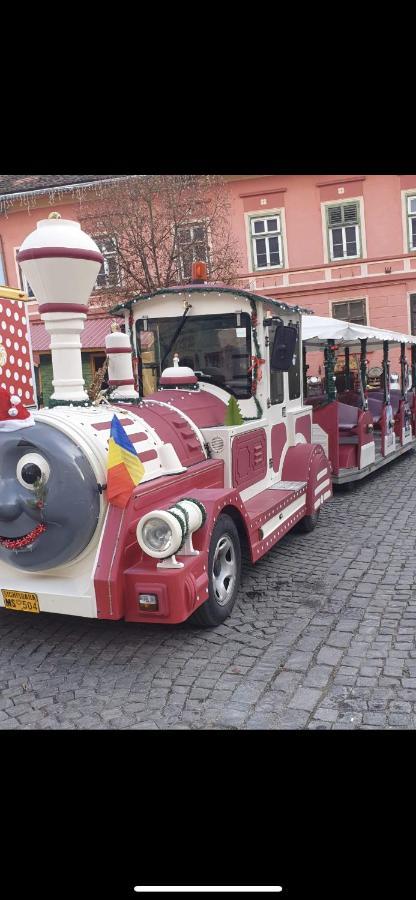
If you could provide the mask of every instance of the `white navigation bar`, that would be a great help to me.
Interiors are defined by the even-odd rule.
[[[231,893],[276,893],[282,891],[282,886],[135,886],[134,891],[141,893]]]

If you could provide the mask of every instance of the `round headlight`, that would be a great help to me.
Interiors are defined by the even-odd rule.
[[[143,526],[142,533],[142,538],[143,542],[148,549],[158,552],[164,552],[170,549],[172,541],[172,530],[168,522],[158,518],[154,517],[147,520]]]

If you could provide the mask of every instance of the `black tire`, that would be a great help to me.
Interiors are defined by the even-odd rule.
[[[320,512],[320,508],[311,515],[303,517],[298,524],[298,528],[299,532],[304,533],[309,533],[313,531],[316,527],[318,523],[319,519]]]
[[[241,548],[239,535],[236,526],[230,516],[223,514],[219,518],[214,528],[210,544],[208,559],[208,588],[209,592],[207,600],[200,606],[192,616],[190,621],[197,626],[205,628],[212,628],[224,622],[230,614],[234,606],[239,589],[241,570]],[[225,558],[229,557],[230,564],[234,564],[235,570],[234,582],[231,589],[226,576],[223,582],[226,591],[230,590],[229,596],[224,598],[224,602],[220,601],[215,582],[214,557],[219,561],[221,554],[220,541],[224,542],[222,554]]]

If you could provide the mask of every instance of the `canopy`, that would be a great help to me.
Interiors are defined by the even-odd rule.
[[[347,345],[360,347],[360,340],[367,339],[368,345],[380,345],[385,341],[416,345],[416,336],[386,330],[371,326],[365,326],[333,318],[314,315],[302,315],[302,330],[303,340],[310,348],[323,348],[328,340]]]

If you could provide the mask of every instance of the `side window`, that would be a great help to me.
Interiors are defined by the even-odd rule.
[[[289,386],[289,398],[291,401],[300,397],[300,357],[299,334],[299,330],[295,347],[295,364],[290,367],[288,372]]]
[[[270,370],[270,400],[272,405],[280,404],[284,402],[284,381],[283,377],[284,373],[280,371],[274,371]],[[275,322],[269,327],[270,351],[270,356],[275,338],[276,328],[276,324]]]

